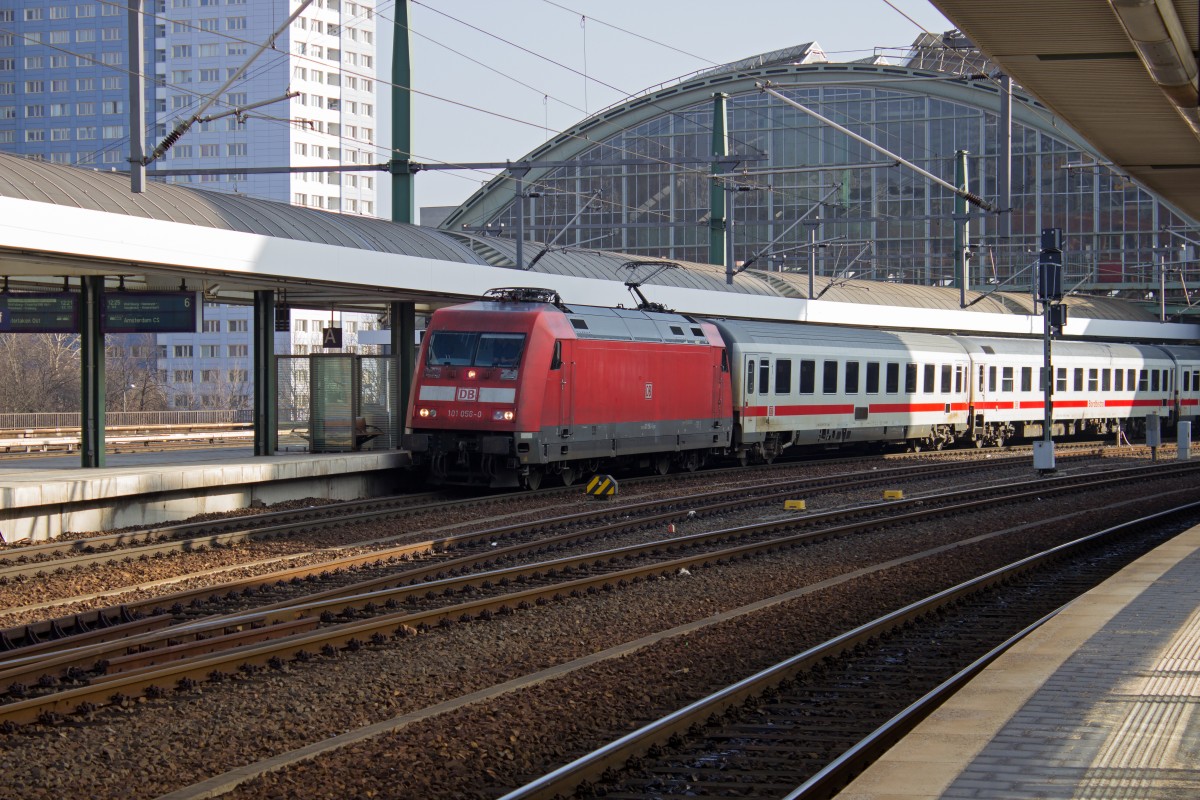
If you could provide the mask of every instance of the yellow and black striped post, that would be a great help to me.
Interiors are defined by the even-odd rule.
[[[586,493],[591,496],[601,499],[609,499],[617,494],[618,486],[616,481],[612,476],[606,475],[595,475],[588,483],[586,489]]]

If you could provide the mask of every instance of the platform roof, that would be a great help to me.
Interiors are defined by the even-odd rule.
[[[980,50],[1083,137],[1115,167],[1195,220],[1200,220],[1200,140],[1196,104],[1196,52],[1200,47],[1200,0],[1082,2],[1078,0],[1007,0],[998,3],[975,0],[930,0]],[[1148,46],[1165,59],[1171,49],[1153,30],[1169,17],[1159,31],[1175,26],[1180,37],[1179,69],[1191,71],[1190,90],[1181,86],[1175,92],[1188,108],[1181,110],[1152,76],[1139,57],[1132,36],[1148,38]],[[1120,6],[1139,30],[1131,36],[1113,7]]]
[[[388,300],[411,300],[426,308],[457,302],[501,285],[571,287],[571,302],[633,305],[623,283],[628,277],[643,282],[648,298],[691,313],[786,319],[854,320],[859,305],[886,306],[908,327],[936,326],[930,316],[910,313],[924,308],[955,315],[943,328],[992,329],[974,311],[1015,318],[997,330],[1028,332],[1030,301],[1024,294],[968,294],[969,309],[960,309],[957,289],[816,278],[814,295],[834,311],[814,312],[808,301],[807,275],[743,271],[726,285],[724,267],[682,262],[649,263],[630,271],[626,254],[575,248],[547,250],[532,270],[516,270],[515,241],[432,229],[153,182],[139,195],[130,194],[127,174],[67,167],[0,154],[0,204],[14,202],[0,221],[0,275],[12,277],[14,289],[61,285],[62,276],[100,275],[125,279],[127,288],[174,288],[182,278],[214,301],[246,302],[257,288],[286,292],[288,304],[300,307],[379,310]],[[1154,317],[1133,304],[1099,298],[1074,299],[1079,317],[1152,323]],[[538,243],[525,245],[526,264],[543,248]]]

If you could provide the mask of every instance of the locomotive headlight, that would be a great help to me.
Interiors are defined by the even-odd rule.
[[[477,370],[473,369],[469,369],[466,374],[467,379],[475,379],[477,376]]]
[[[512,421],[515,417],[515,413],[511,410],[502,411],[498,410],[494,412],[493,417],[495,421]]]
[[[420,408],[418,412],[419,416],[423,418],[427,418],[436,417],[436,410],[428,408]]]

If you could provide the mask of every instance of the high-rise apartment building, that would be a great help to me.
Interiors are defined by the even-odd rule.
[[[217,114],[280,97],[280,101],[192,126],[151,169],[235,169],[239,167],[331,166],[373,163],[382,159],[376,147],[376,23],[373,1],[314,0],[230,86],[222,88],[300,5],[299,0],[144,0],[146,99],[145,148],[147,152],[219,90],[221,95],[205,115]],[[64,164],[103,169],[127,169],[130,150],[128,0],[6,0],[0,4],[0,150]],[[156,380],[171,408],[250,407],[250,308],[205,305],[203,333],[158,335]],[[375,215],[379,185],[376,173],[215,174],[171,176],[168,181],[344,213]],[[319,352],[317,313],[293,310],[293,333],[276,335],[277,354]],[[344,351],[359,352],[354,332],[376,324],[374,315],[346,315],[347,345]]]
[[[225,88],[207,114],[217,114],[297,92],[294,97],[194,126],[151,168],[196,169],[279,166],[333,166],[380,161],[376,145],[376,22],[373,3],[314,0],[237,81]],[[11,0],[0,5],[0,150],[61,163],[115,169],[126,169],[129,155],[129,111],[128,0],[81,0],[60,4],[50,0]],[[298,0],[145,0],[146,146],[149,150],[218,91],[299,6]],[[172,177],[172,181],[346,213],[375,215],[379,180],[375,174],[329,173],[192,175]]]

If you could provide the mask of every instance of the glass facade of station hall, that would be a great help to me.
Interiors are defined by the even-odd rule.
[[[769,80],[787,96],[952,183],[957,150],[969,151],[969,190],[997,203],[1000,85],[992,79],[870,64],[789,64],[738,72],[729,79],[700,76],[669,91],[649,94],[599,114],[529,155],[529,160],[578,160],[580,165],[532,172],[525,178],[524,227],[527,240],[548,241],[567,227],[558,243],[682,260],[708,262],[711,167],[703,163],[671,164],[671,159],[706,159],[712,156],[713,92],[728,92],[727,128],[730,154],[766,156],[741,165],[749,172],[724,183],[733,209],[734,261],[740,263],[782,236],[753,266],[757,269],[808,271],[810,237],[817,239],[816,273],[929,285],[950,284],[954,274],[954,199],[952,193],[829,126],[755,88],[756,81]],[[1063,228],[1068,286],[1136,293],[1156,284],[1157,262],[1195,262],[1195,249],[1167,229],[1195,239],[1193,225],[1101,163],[1042,107],[1014,89],[1012,136],[1011,211],[999,216],[976,213],[970,220],[971,286],[1010,282],[1009,289],[1029,285],[1027,267],[1037,259],[1042,228]],[[517,226],[513,183],[503,176],[482,189],[443,224],[445,229],[502,229],[510,236]],[[589,162],[636,158],[658,162],[642,166],[588,166]],[[807,221],[785,230],[819,203]],[[587,205],[576,224],[566,226]]]

